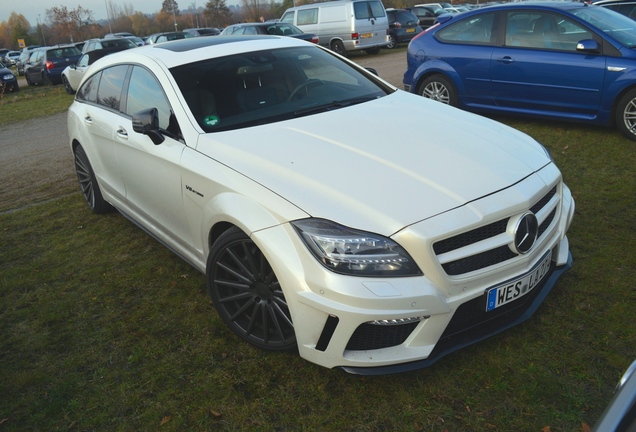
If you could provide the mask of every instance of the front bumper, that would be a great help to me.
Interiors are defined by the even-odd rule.
[[[412,370],[428,366],[447,354],[507,329],[529,318],[538,308],[562,274],[572,266],[572,259],[566,234],[572,220],[575,205],[569,190],[560,180],[558,170],[549,167],[510,188],[446,213],[410,226],[392,236],[416,261],[425,276],[386,278],[368,278],[340,275],[329,271],[317,263],[289,223],[254,233],[252,237],[267,257],[283,289],[291,313],[301,357],[328,368],[339,368],[354,374],[385,374]],[[536,286],[525,295],[490,312],[486,312],[486,291],[530,272],[551,251],[550,270]],[[533,249],[525,254],[490,254],[490,249],[505,249],[511,220],[529,210],[536,214],[541,232]],[[507,230],[467,245],[455,239],[501,222]],[[436,245],[448,241],[459,244],[456,250],[435,251]],[[484,263],[482,267],[476,267],[475,262]]]

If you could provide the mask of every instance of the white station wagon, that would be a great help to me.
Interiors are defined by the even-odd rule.
[[[195,38],[115,53],[97,61],[85,75],[68,114],[68,130],[80,188],[90,208],[97,213],[117,209],[205,275],[210,295],[220,317],[239,338],[266,350],[297,350],[303,358],[323,366],[363,374],[381,374],[422,368],[457,349],[504,330],[530,317],[572,262],[566,233],[576,207],[570,192],[545,148],[528,136],[502,124],[398,90],[365,69],[322,47],[282,36]],[[399,123],[401,136],[380,125]]]

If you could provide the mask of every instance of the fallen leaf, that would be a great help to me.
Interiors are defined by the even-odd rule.
[[[163,418],[160,424],[162,426],[171,420],[171,416],[167,416]]]
[[[581,428],[581,432],[590,432],[592,431],[590,427],[590,426],[585,423],[582,423]]]
[[[218,418],[222,416],[223,415],[219,412],[213,409],[210,409],[210,412],[212,416]]]
[[[547,426],[543,428],[540,430],[543,432],[551,432],[551,430],[550,426]]]

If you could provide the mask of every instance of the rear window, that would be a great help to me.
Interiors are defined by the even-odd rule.
[[[364,19],[377,18],[386,16],[384,7],[381,2],[377,1],[363,1],[359,2],[355,2],[354,7],[355,19]]]

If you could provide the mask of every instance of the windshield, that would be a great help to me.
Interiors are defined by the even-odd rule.
[[[264,124],[312,114],[323,111],[341,108],[385,96],[393,89],[370,77],[333,55],[317,47],[308,46],[253,52],[206,60],[173,68],[171,71],[190,109],[200,126],[207,132],[211,132],[241,128]]]
[[[633,20],[619,13],[603,7],[597,6],[583,8],[573,11],[574,15],[591,25],[599,29],[604,33],[618,41],[622,44],[631,48],[636,46],[636,21]]]

